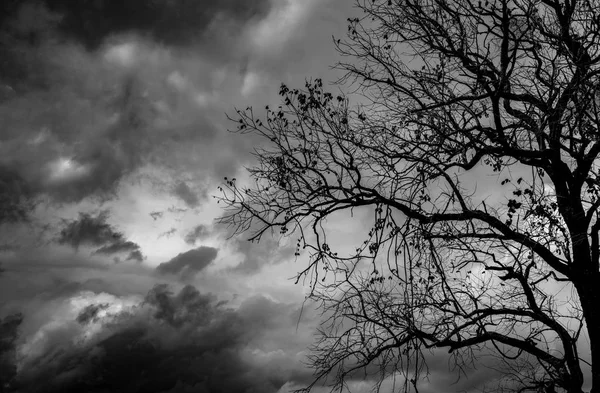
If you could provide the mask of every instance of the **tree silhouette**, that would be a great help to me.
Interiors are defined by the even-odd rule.
[[[326,92],[320,80],[308,82],[303,90],[281,87],[282,106],[267,110],[263,121],[250,108],[238,112],[239,132],[261,134],[266,144],[255,152],[258,164],[248,170],[255,183],[251,188],[227,179],[218,198],[227,206],[221,221],[232,226],[235,233],[250,232],[250,240],[258,240],[267,230],[298,238],[298,255],[309,252],[308,265],[298,274],[298,279],[309,279],[311,297],[320,302],[325,318],[320,338],[310,353],[317,380],[325,381],[340,390],[359,373],[377,373],[380,379],[398,375],[407,391],[416,391],[427,374],[426,351],[448,350],[452,364],[461,373],[481,354],[496,356],[507,376],[501,385],[511,391],[582,392],[584,385],[600,393],[599,153],[600,2],[589,0],[361,0],[357,5],[364,15],[350,20],[346,40],[334,40],[342,57],[339,67],[347,72],[341,82],[353,87],[359,104],[350,104],[348,97]],[[331,218],[349,216],[361,217],[361,224],[371,225],[357,245],[350,250],[327,241],[336,235],[331,227]],[[372,223],[364,224],[366,211],[372,215]]]

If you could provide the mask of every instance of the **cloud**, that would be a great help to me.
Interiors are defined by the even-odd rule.
[[[17,373],[17,347],[16,343],[18,336],[18,329],[23,320],[22,314],[14,314],[0,319],[0,384],[3,390],[10,391]]]
[[[241,2],[233,0],[207,1],[181,1],[157,0],[153,1],[141,0],[131,0],[124,2],[105,0],[96,1],[93,5],[65,0],[46,0],[50,8],[63,16],[59,26],[64,33],[82,42],[91,49],[97,48],[108,37],[115,34],[127,32],[134,32],[149,36],[159,42],[172,45],[186,45],[191,44],[217,24],[228,22],[242,24],[267,14],[271,6],[270,0],[248,0]]]
[[[158,220],[158,219],[163,217],[164,213],[165,212],[156,211],[154,211],[148,214],[152,217],[152,218],[154,221]]]
[[[184,239],[187,244],[194,245],[196,241],[204,239],[210,234],[209,229],[204,225],[200,224],[195,227],[189,232],[186,234],[185,239]]]
[[[191,274],[199,272],[208,266],[216,257],[219,250],[215,248],[203,246],[179,254],[168,262],[164,262],[157,266],[156,271],[160,274],[180,274],[185,272]]]
[[[119,240],[108,245],[102,247],[93,252],[96,254],[112,255],[114,254],[126,252],[131,252],[139,250],[139,245],[133,242],[129,241],[123,241]]]
[[[94,254],[105,255],[112,255],[124,253],[128,253],[126,261],[132,260],[138,262],[142,262],[145,258],[140,250],[140,246],[134,242],[128,241],[122,242],[116,242],[102,247],[94,251]],[[121,261],[117,256],[115,261]]]
[[[315,1],[289,0],[111,1],[28,0],[0,2],[0,117],[4,126],[0,136],[0,212],[31,212],[28,203],[37,199],[50,202],[48,212],[33,212],[45,217],[93,209],[100,201],[113,207],[127,203],[127,214],[103,218],[101,213],[88,213],[61,224],[63,246],[90,249],[90,253],[76,253],[57,245],[0,253],[6,272],[0,285],[1,311],[24,311],[23,347],[39,349],[23,353],[22,392],[44,390],[47,380],[54,391],[101,391],[130,390],[161,389],[172,392],[275,391],[287,380],[300,381],[308,375],[298,363],[305,346],[312,341],[311,329],[301,327],[296,334],[296,304],[282,304],[254,294],[271,293],[278,300],[303,296],[273,277],[287,274],[287,266],[279,265],[280,274],[260,270],[286,257],[261,245],[237,245],[238,265],[232,268],[207,269],[214,259],[209,253],[192,261],[183,253],[169,261],[184,245],[181,239],[161,239],[171,251],[156,270],[149,264],[113,264],[107,256],[138,261],[145,259],[135,242],[156,241],[157,234],[177,224],[167,222],[175,212],[179,221],[185,215],[153,203],[154,191],[180,198],[174,209],[185,207],[207,213],[205,196],[223,176],[232,176],[249,160],[254,141],[224,131],[231,127],[222,113],[232,113],[235,105],[263,107],[270,99],[265,92],[276,93],[281,80],[300,83],[333,54],[323,37],[330,37],[328,15],[339,15],[341,7],[331,5],[331,11],[316,10]],[[233,292],[240,294],[235,305],[218,306],[217,298],[191,290],[159,289],[134,306],[122,306],[118,297],[143,296],[157,280],[180,281],[186,274],[229,299]],[[207,227],[198,226],[184,237],[189,246],[214,234]],[[90,299],[77,307],[62,304],[80,292]],[[139,199],[138,181],[148,181],[156,188]],[[134,214],[149,214],[156,220],[143,225]],[[261,272],[259,280],[247,276]],[[109,292],[115,299],[100,296]],[[133,363],[132,375],[125,375]]]
[[[51,202],[68,203],[114,199],[124,182],[133,180],[152,165],[165,192],[174,192],[189,206],[197,206],[217,180],[235,174],[250,157],[251,147],[256,140],[234,137],[224,131],[230,126],[223,115],[239,103],[247,104],[240,92],[275,92],[281,79],[288,79],[289,66],[300,67],[301,62],[289,59],[308,43],[291,39],[298,32],[304,38],[314,5],[297,1],[249,0],[198,1],[138,0],[119,2],[100,0],[92,4],[60,0],[33,0],[25,2],[12,2],[0,12],[0,50],[4,57],[0,65],[0,112],[5,132],[0,137],[0,167],[10,168],[21,180],[29,195],[48,197]],[[276,48],[264,39],[278,36]],[[288,15],[289,23],[279,23],[280,15]],[[266,97],[252,98],[258,105]],[[18,191],[12,196],[26,196],[24,192]],[[288,38],[295,45],[287,45]]]
[[[114,197],[121,182],[152,161],[166,163],[181,142],[194,144],[198,141],[214,137],[214,125],[188,95],[194,93],[177,91],[176,87],[168,85],[167,77],[183,65],[187,69],[198,68],[209,74],[212,60],[199,64],[201,57],[188,50],[174,51],[136,35],[116,38],[100,50],[89,53],[76,43],[56,39],[57,23],[66,23],[70,15],[80,13],[85,20],[87,13],[73,2],[71,10],[55,4],[52,12],[41,2],[21,2],[22,6],[11,11],[16,17],[0,26],[0,50],[4,57],[0,65],[0,114],[5,132],[0,137],[0,167],[4,181],[6,171],[14,172],[10,179],[20,179],[24,187],[15,187],[12,180],[9,198],[0,198],[3,204],[27,195],[46,195],[59,202],[77,202],[90,197],[105,199]],[[210,80],[210,75],[194,77],[191,87],[201,79]],[[100,1],[101,8],[110,4]],[[68,16],[59,17],[64,10]],[[175,164],[173,170],[182,169]],[[188,194],[186,201],[193,201]]]
[[[183,201],[188,207],[193,208],[198,207],[200,203],[200,199],[197,192],[191,189],[187,183],[183,181],[179,181],[175,186],[172,191],[174,195]],[[202,195],[203,199],[206,198],[206,195]]]
[[[0,224],[24,221],[29,217],[34,205],[31,199],[31,193],[24,181],[16,171],[0,165]]]
[[[93,253],[98,255],[115,255],[127,253],[127,260],[143,261],[144,257],[138,244],[126,239],[124,234],[118,231],[111,225],[107,222],[109,215],[109,211],[102,211],[94,215],[87,213],[79,213],[79,218],[75,220],[66,221],[64,227],[60,232],[57,241],[60,244],[70,246],[76,250],[81,246],[88,246],[99,247]]]
[[[243,256],[243,260],[231,269],[234,272],[248,275],[257,273],[266,266],[277,264],[290,259],[293,255],[295,250],[294,247],[287,245],[280,245],[278,241],[273,238],[267,237],[263,238],[260,243],[250,242],[238,236],[231,240],[235,251]]]
[[[165,237],[169,238],[174,235],[177,231],[177,228],[173,227],[168,230],[158,235],[158,238]]]
[[[225,304],[217,295],[198,291],[195,287],[158,285],[132,296],[138,274],[125,278],[118,265],[107,272],[106,283],[100,280],[75,282],[71,268],[61,270],[69,279],[37,286],[35,280],[48,280],[48,275],[29,274],[19,279],[9,270],[5,282],[0,282],[0,298],[11,304],[13,298],[26,299],[26,306],[17,307],[26,315],[21,336],[18,388],[23,392],[68,392],[87,391],[93,393],[108,391],[132,392],[136,391],[207,392],[247,391],[276,392],[284,386],[299,387],[311,381],[311,373],[303,365],[305,350],[313,341],[315,319],[308,304],[304,309],[303,318],[299,318],[300,304],[279,302],[264,296],[250,295],[240,303],[235,299]],[[485,382],[492,383],[498,375],[483,367],[454,385],[456,374],[448,372],[449,361],[446,354],[439,351],[427,358],[432,380],[420,390],[426,393],[439,391],[450,385],[453,391],[474,391],[473,387]],[[368,392],[372,381],[358,377],[350,385],[361,389],[351,393]],[[484,365],[484,359],[477,358],[478,364]]]
[[[115,306],[97,305],[98,295],[84,295],[70,303],[73,321],[65,320],[48,325],[32,336],[28,337],[16,382],[16,388],[24,392],[72,392],[83,391],[97,393],[106,391],[135,392],[190,392],[203,393],[248,392],[275,393],[290,380],[301,380],[309,375],[297,355],[310,335],[281,337],[281,332],[295,331],[297,306],[275,302],[262,297],[251,298],[235,308],[229,307],[211,294],[202,294],[194,287],[186,286],[174,294],[165,284],[152,289],[141,303],[119,309]],[[303,332],[312,330],[305,319],[299,325]]]
[[[145,257],[139,249],[138,249],[131,251],[128,255],[126,259],[127,261],[132,260],[137,262],[141,262],[146,259],[145,258]]]
[[[81,324],[86,324],[92,322],[98,322],[98,314],[102,311],[107,309],[111,305],[107,303],[101,303],[99,304],[91,304],[85,307],[77,316],[76,321]]]
[[[201,295],[199,291],[191,285],[186,285],[175,297],[166,284],[159,284],[149,291],[144,301],[155,308],[154,314],[154,318],[164,321],[174,327],[180,327],[186,323],[193,323],[197,326],[204,326],[212,317],[215,297],[211,295]]]
[[[77,250],[81,245],[102,246],[107,244],[120,243],[124,241],[124,234],[117,231],[114,227],[107,223],[109,216],[109,211],[102,211],[94,215],[87,213],[79,213],[79,218],[76,220],[68,221],[65,226],[61,231],[58,240],[58,244],[69,245]]]
[[[80,52],[76,47],[47,43],[38,48],[17,45],[6,50],[24,58],[30,64],[15,64],[7,69],[22,68],[27,75],[8,77],[5,83],[16,91],[15,96],[0,103],[0,114],[7,131],[2,137],[0,166],[13,169],[31,195],[49,195],[56,202],[77,202],[91,196],[106,199],[113,196],[122,179],[131,174],[143,164],[148,147],[143,137],[147,132],[151,104],[144,99],[139,81],[135,78],[112,72],[91,56]],[[52,60],[53,56],[62,60]]]

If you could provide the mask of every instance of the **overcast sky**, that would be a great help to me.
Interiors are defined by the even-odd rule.
[[[18,330],[19,335],[9,343],[17,348],[18,383],[22,391],[59,392],[105,391],[184,392],[286,392],[310,382],[310,371],[302,364],[319,318],[309,305],[301,312],[306,289],[290,280],[305,261],[294,261],[294,248],[270,238],[256,246],[240,238],[227,239],[227,231],[213,224],[222,211],[211,197],[224,176],[244,178],[243,166],[250,164],[254,138],[230,133],[226,114],[249,105],[259,108],[277,103],[280,82],[302,87],[305,79],[319,77],[332,82],[338,75],[328,67],[337,61],[331,37],[345,34],[347,17],[356,15],[350,0],[210,0],[46,1],[3,1],[0,19],[0,247],[0,315],[3,332]],[[451,384],[457,392],[499,378],[487,369],[453,385],[457,376],[448,373],[445,356],[431,358],[432,379],[421,392],[446,391]],[[369,391],[370,381],[357,380],[349,385],[352,392]],[[337,236],[352,240],[352,228],[339,224]],[[36,202],[29,211],[21,202],[25,196]]]

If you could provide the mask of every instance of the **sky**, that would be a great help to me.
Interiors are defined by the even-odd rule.
[[[350,0],[134,0],[122,1],[3,1],[0,10],[0,263],[0,374],[23,392],[274,392],[287,392],[311,382],[311,372],[305,364],[308,346],[313,342],[320,315],[304,300],[307,289],[291,279],[301,269],[303,260],[295,260],[293,246],[278,238],[266,238],[259,244],[248,243],[243,237],[230,238],[227,229],[214,224],[222,212],[212,197],[225,176],[247,178],[244,167],[253,164],[252,150],[261,141],[228,131],[236,126],[226,118],[240,108],[278,104],[278,85],[302,86],[307,77],[332,81],[341,76],[330,68],[338,59],[331,38],[345,35],[347,18],[357,14]],[[420,391],[467,391],[502,377],[489,370],[478,370],[457,382],[443,354],[432,354],[429,380]],[[350,392],[368,392],[373,381],[358,379],[349,384]],[[351,243],[355,228],[339,224],[335,234]],[[385,381],[383,391],[392,391],[392,381]]]

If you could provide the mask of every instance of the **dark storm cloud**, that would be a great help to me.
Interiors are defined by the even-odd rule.
[[[76,321],[81,324],[86,324],[92,322],[98,322],[98,315],[100,311],[105,310],[109,307],[109,303],[101,303],[99,304],[91,304],[85,307],[77,316]]]
[[[133,260],[141,263],[144,259],[144,257],[140,250],[140,246],[134,242],[128,241],[124,241],[122,242],[114,242],[111,244],[102,247],[94,251],[94,254],[105,255],[112,255],[124,253],[128,253],[126,260]]]
[[[224,132],[229,126],[222,113],[232,111],[233,102],[251,99],[270,83],[275,93],[281,79],[291,77],[296,68],[308,73],[303,58],[322,60],[322,54],[306,56],[304,50],[315,45],[298,41],[288,46],[287,36],[316,30],[285,22],[285,29],[277,28],[279,18],[268,17],[266,25],[256,20],[268,13],[269,1],[239,0],[209,0],[153,1],[159,4],[156,23],[148,27],[148,11],[111,19],[112,11],[142,2],[97,0],[7,1],[0,6],[15,5],[9,24],[0,26],[0,166],[12,169],[20,185],[10,197],[41,196],[62,206],[72,202],[88,203],[115,197],[125,181],[135,178],[141,170],[167,167],[170,172],[160,174],[164,193],[170,193],[182,173],[189,189],[198,190],[212,180],[232,175],[248,157],[252,143]],[[65,323],[60,312],[78,292],[126,296],[145,294],[157,278],[156,270],[144,264],[109,264],[102,258],[53,246],[59,252],[50,258],[46,249],[38,249],[24,259],[17,253],[7,266],[7,274],[0,286],[1,307],[26,312],[27,333],[34,351],[24,353],[33,361],[24,363],[20,391],[77,392],[135,391],[196,392],[276,391],[281,383],[303,373],[294,358],[306,345],[291,348],[297,319],[289,314],[294,305],[282,305],[262,297],[254,298],[235,311],[216,306],[215,300],[191,290],[166,294],[161,290],[147,296],[145,305],[118,314],[99,299],[82,315],[78,309]],[[251,273],[280,259],[242,248],[250,257],[241,260],[235,272]],[[118,240],[96,244],[79,242],[95,251],[127,248],[128,239],[121,235]],[[205,269],[203,262],[187,265],[180,262],[162,267],[181,275]],[[225,273],[209,286],[224,292],[237,284]],[[310,2],[280,1],[276,9],[295,11]],[[174,4],[180,14],[175,22],[165,5]],[[139,249],[118,258],[144,259]],[[204,6],[200,18],[189,9]],[[194,241],[209,235],[197,230]],[[107,222],[111,233],[123,234]],[[40,349],[36,339],[49,343]],[[208,271],[201,279],[213,280]],[[159,276],[167,281],[179,277]],[[198,173],[197,183],[189,172]],[[97,323],[103,326],[96,337]]]
[[[93,252],[96,254],[112,255],[118,253],[128,252],[132,252],[139,249],[139,245],[133,242],[129,241],[118,241],[102,247]]]
[[[185,25],[171,20],[166,8],[185,17],[197,18],[190,8],[198,11],[208,19],[216,18],[211,28],[216,38],[198,42],[191,48],[175,48],[157,43],[137,19],[138,14],[122,14],[122,27],[111,27],[114,20],[104,18],[122,7],[130,7],[129,2],[95,1],[48,3],[42,1],[14,2],[4,11],[0,27],[0,117],[3,123],[0,137],[0,181],[10,183],[0,196],[0,212],[17,211],[14,207],[24,199],[44,195],[57,202],[79,202],[87,198],[109,199],[115,196],[120,184],[147,164],[173,171],[172,181],[164,186],[190,206],[196,207],[207,193],[196,185],[176,181],[191,166],[205,168],[209,179],[221,177],[223,168],[236,169],[231,157],[240,157],[240,146],[215,149],[216,144],[231,144],[221,139],[215,108],[219,103],[211,98],[219,86],[213,75],[217,72],[233,73],[232,85],[240,83],[236,63],[239,59],[236,36],[247,27],[244,23],[267,12],[270,6],[267,1],[240,2],[156,1],[151,9],[158,21],[173,23],[174,31]],[[97,51],[88,53],[78,44],[57,38],[58,30],[73,22],[72,15],[95,15],[108,24],[111,34],[121,31],[125,35],[116,37]],[[153,2],[136,1],[142,12]],[[224,20],[237,20],[233,30]],[[222,153],[217,160],[211,153],[218,150]],[[224,53],[212,53],[213,48]]]
[[[21,177],[15,170],[4,167],[0,163],[0,224],[7,223],[12,223],[26,220],[34,206],[31,193],[27,185]]]
[[[145,256],[142,253],[139,248],[138,249],[131,251],[128,255],[126,259],[127,261],[132,260],[138,262],[143,262],[141,261],[145,260]]]
[[[265,16],[271,8],[271,0],[175,0],[97,0],[93,1],[45,0],[49,8],[63,16],[60,25],[61,30],[70,36],[81,41],[91,49],[98,47],[109,35],[133,32],[150,36],[153,40],[170,45],[186,45],[194,42],[215,23],[223,23],[223,19],[238,23]]]
[[[204,239],[211,233],[207,227],[207,226],[200,224],[195,227],[189,232],[186,234],[184,239],[187,244],[194,245],[196,241]]]
[[[128,8],[130,2],[48,2],[52,7],[46,7],[43,1],[1,3],[5,7],[0,27],[0,117],[3,123],[0,139],[0,183],[7,183],[0,194],[0,213],[5,221],[22,215],[19,211],[26,211],[24,200],[44,194],[59,202],[78,202],[91,196],[105,199],[113,197],[121,181],[149,161],[169,162],[168,158],[155,153],[158,148],[165,155],[183,141],[192,142],[214,134],[214,126],[208,126],[203,114],[190,103],[183,109],[178,107],[181,98],[173,86],[165,85],[169,73],[177,69],[178,57],[166,56],[165,64],[154,64],[152,69],[143,64],[143,70],[132,72],[112,63],[103,57],[103,53],[86,53],[77,45],[56,39],[57,29],[61,23],[69,23],[70,17],[79,12],[92,12],[95,3],[109,14],[121,5]],[[161,48],[138,38],[139,50],[149,56]],[[210,7],[201,7],[207,14],[234,11],[232,6],[215,5]],[[176,189],[188,204],[197,204],[190,187]],[[172,122],[169,117],[175,110],[188,111],[185,115],[176,114],[178,121]],[[125,14],[120,17],[136,25],[135,15]],[[158,3],[156,18],[160,16],[167,2]],[[152,3],[138,1],[140,7]],[[75,14],[71,13],[67,4],[71,4]],[[172,6],[174,12],[180,12],[177,6]],[[18,212],[10,216],[3,212]],[[100,10],[100,20],[104,11]]]
[[[264,85],[274,83],[274,90],[289,69],[287,52],[298,54],[298,46],[285,46],[285,41],[299,29],[302,36],[307,29],[292,22],[287,30],[280,27],[278,20],[287,17],[285,10],[302,14],[303,5],[288,7],[288,3],[269,0],[187,0],[183,1],[159,0],[81,0],[2,1],[0,33],[0,116],[3,120],[0,150],[0,166],[10,166],[33,196],[50,196],[51,202],[78,202],[91,198],[106,199],[114,197],[123,181],[139,175],[138,170],[151,163],[156,168],[168,167],[173,178],[162,186],[168,192],[182,174],[203,168],[197,179],[182,183],[193,192],[178,186],[175,193],[191,207],[201,203],[211,182],[236,172],[247,159],[253,142],[219,132],[229,127],[222,114],[255,90],[262,91]],[[98,50],[90,51],[83,48],[82,41]]]
[[[204,326],[214,316],[213,309],[215,301],[215,297],[211,295],[202,295],[197,289],[190,285],[185,286],[177,295],[174,295],[166,284],[159,284],[149,291],[145,298],[144,302],[154,307],[154,318],[165,322],[174,327],[180,327],[184,324],[194,321],[199,326]]]
[[[81,292],[86,292],[98,294],[107,293],[123,297],[140,296],[146,293],[156,282],[156,276],[153,269],[143,264],[132,263],[118,264],[91,258],[85,254],[68,252],[52,256],[48,256],[38,252],[38,255],[25,255],[19,254],[11,260],[7,261],[0,260],[6,271],[0,274],[0,314],[22,312],[27,315],[26,324],[30,325],[32,315],[43,315],[47,312],[51,313],[55,311],[57,301],[70,298]],[[40,328],[35,323],[32,329]]]
[[[16,365],[17,361],[17,347],[18,329],[23,320],[22,314],[13,314],[0,319],[0,387],[1,391],[10,391],[17,373],[17,369]]]
[[[127,76],[121,82],[121,86],[117,89],[114,103],[113,122],[108,124],[98,135],[86,144],[75,145],[70,157],[72,168],[66,168],[63,176],[50,184],[45,185],[44,190],[58,199],[64,201],[78,201],[90,195],[103,195],[107,196],[114,192],[120,181],[127,175],[131,173],[144,162],[144,153],[148,151],[149,145],[144,139],[148,129],[151,116],[150,110],[151,105],[143,96],[142,87],[135,77]],[[77,136],[73,135],[77,144]]]
[[[127,260],[134,260],[141,262],[144,258],[141,252],[140,247],[137,243],[127,240],[124,234],[108,223],[109,213],[106,211],[102,211],[94,215],[87,213],[80,213],[78,219],[65,222],[64,228],[60,232],[57,241],[60,244],[70,246],[76,250],[81,246],[86,246],[99,247],[92,253],[103,255],[113,255],[127,253],[128,255]]]
[[[77,250],[81,245],[98,246],[102,246],[116,242],[121,243],[125,241],[125,236],[115,228],[107,222],[109,217],[109,211],[102,211],[94,215],[87,213],[80,213],[78,219],[65,222],[65,226],[61,231],[58,240],[58,244],[68,245]]]
[[[168,262],[164,262],[157,266],[156,271],[161,274],[173,274],[188,273],[193,274],[199,272],[208,266],[216,257],[219,250],[215,248],[202,246],[201,247],[179,254]]]
[[[179,181],[173,189],[173,194],[184,202],[188,207],[193,208],[198,207],[200,203],[200,199],[198,193],[192,189],[190,187],[187,183],[183,181]],[[206,198],[206,195],[200,195],[204,198]]]
[[[191,391],[198,393],[245,392],[275,393],[289,380],[307,376],[306,371],[295,357],[295,352],[299,350],[298,342],[282,341],[278,350],[264,338],[271,334],[277,337],[282,329],[294,329],[296,308],[260,297],[250,299],[236,309],[227,308],[212,295],[202,293],[188,285],[175,294],[162,284],[151,290],[140,305],[124,311],[111,313],[109,308],[103,305],[83,308],[82,323],[66,323],[59,330],[55,330],[46,347],[23,360],[16,386],[21,392],[84,392],[96,393],[109,391],[130,392],[170,392],[177,393]],[[92,322],[98,329],[88,340],[76,342],[72,339],[86,330]],[[97,318],[101,309],[105,313],[103,317]]]
[[[12,183],[21,182],[20,197],[45,194],[60,202],[77,202],[91,195],[105,199],[113,196],[121,180],[141,165],[150,148],[147,135],[151,105],[143,96],[139,82],[134,77],[114,75],[91,63],[92,59],[77,58],[78,54],[67,47],[49,47],[36,48],[23,48],[28,66],[23,68],[38,78],[40,86],[32,81],[23,85],[22,78],[7,81],[19,91],[13,98],[0,103],[0,116],[3,120],[3,127],[0,166],[14,172]],[[61,65],[60,60],[73,63]],[[9,175],[3,170],[3,179]],[[73,71],[72,67],[82,68]]]

